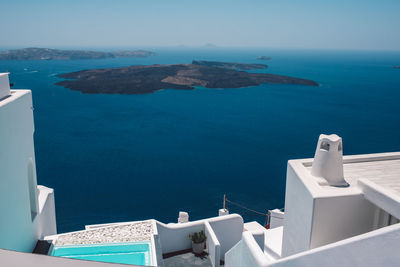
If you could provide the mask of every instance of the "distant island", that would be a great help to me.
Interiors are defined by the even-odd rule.
[[[247,70],[264,69],[268,68],[268,66],[263,64],[255,64],[235,63],[222,62],[212,61],[197,61],[193,60],[192,63],[192,64],[197,65],[213,67],[217,67],[229,69],[236,69]]]
[[[267,56],[258,56],[257,59],[260,60],[271,60],[271,57]]]
[[[155,55],[155,53],[153,52],[142,50],[127,51],[107,52],[96,51],[74,50],[64,50],[44,48],[22,48],[24,49],[7,50],[9,51],[0,52],[0,60],[69,60],[92,59],[119,58],[124,57],[131,57],[135,58],[140,57],[146,57]]]
[[[204,45],[204,47],[209,48],[216,48],[217,46],[216,45],[211,43],[208,43]]]
[[[56,85],[63,86],[72,90],[93,94],[97,93],[112,94],[145,94],[154,92],[163,89],[176,89],[187,90],[194,89],[195,86],[200,86],[208,88],[236,88],[252,86],[256,86],[262,84],[292,84],[314,86],[319,86],[315,81],[272,74],[252,73],[230,69],[234,66],[238,67],[237,63],[212,62],[200,61],[193,61],[192,64],[149,65],[142,65],[119,68],[97,69],[86,70],[56,75],[67,80],[57,82]],[[221,65],[225,67],[217,67],[214,65]],[[243,69],[247,66],[240,65]]]
[[[400,69],[400,66],[395,66],[392,68]]]

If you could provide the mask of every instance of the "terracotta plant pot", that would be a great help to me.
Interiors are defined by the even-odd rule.
[[[198,243],[194,243],[192,240],[192,249],[194,254],[199,254],[203,253],[204,249],[205,242]]]

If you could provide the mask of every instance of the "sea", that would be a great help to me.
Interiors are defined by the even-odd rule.
[[[222,208],[224,193],[229,200],[261,213],[260,215],[227,202],[230,213],[240,213],[245,220],[265,223],[264,213],[271,209],[284,207],[287,160],[313,157],[319,135],[335,133],[343,138],[344,154],[355,154],[400,151],[400,70],[392,67],[400,64],[400,52],[311,50],[196,48],[151,48],[158,55],[146,58],[127,58],[92,60],[48,61],[0,61],[0,72],[9,71],[14,88],[31,89],[33,96],[35,127],[34,135],[38,184],[54,187],[58,233],[82,229],[88,224],[142,220],[152,218],[165,222],[176,222],[179,210],[188,212],[190,221],[218,215],[218,209]],[[279,85],[264,85],[235,89],[210,89],[198,87],[194,90],[162,90],[148,95],[120,95],[84,94],[54,85],[58,81],[57,74],[89,69],[155,64],[189,63],[193,60],[206,60],[249,63],[266,63],[270,68],[258,72],[292,76],[316,81],[321,86]],[[264,61],[256,60],[257,56],[270,56],[272,60]]]

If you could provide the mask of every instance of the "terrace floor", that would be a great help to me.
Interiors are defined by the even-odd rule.
[[[193,266],[206,267],[211,267],[212,265],[210,260],[208,254],[203,254],[199,256],[197,256],[191,252],[181,254],[177,255],[166,258],[164,258],[164,267],[189,267]]]

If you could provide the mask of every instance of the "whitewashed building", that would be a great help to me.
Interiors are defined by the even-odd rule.
[[[314,158],[288,161],[285,203],[284,211],[278,209],[270,211],[270,221],[268,229],[256,222],[244,222],[240,214],[229,214],[228,210],[220,209],[219,216],[191,222],[187,213],[181,211],[177,223],[164,224],[154,219],[132,222],[87,225],[84,230],[67,233],[57,233],[56,227],[54,193],[52,189],[37,185],[33,136],[34,130],[31,90],[10,90],[7,73],[1,73],[0,79],[0,266],[100,266],[126,266],[125,264],[153,266],[225,266],[229,267],[268,266],[280,267],[287,266],[398,266],[400,261],[400,223],[400,152],[390,153],[344,156],[342,139],[336,135],[320,135]],[[205,258],[191,257],[191,242],[187,235],[204,230],[206,235]]]
[[[30,90],[10,90],[9,84],[8,73],[2,73],[0,77],[0,199],[0,248],[4,248],[18,251],[31,252],[34,248],[38,239],[43,239],[44,236],[56,233],[55,209],[54,204],[54,194],[52,189],[37,185],[33,136],[34,130],[32,99]]]

